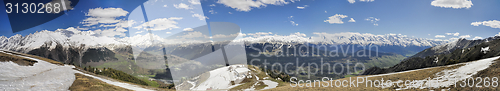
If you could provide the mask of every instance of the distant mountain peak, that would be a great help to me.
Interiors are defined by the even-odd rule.
[[[438,40],[434,39],[416,38],[407,37],[406,35],[396,34],[376,35],[368,33],[363,33],[365,34],[354,32],[350,32],[332,33],[334,34],[326,33],[316,33],[317,36],[312,37],[300,36],[296,34],[292,34],[288,36],[276,35],[270,35],[260,36],[248,37],[240,39],[237,41],[256,42],[271,42],[294,43],[301,43],[324,44],[352,44],[369,45],[373,44],[378,45],[386,45],[407,46],[434,46],[444,44],[448,42],[446,41]]]

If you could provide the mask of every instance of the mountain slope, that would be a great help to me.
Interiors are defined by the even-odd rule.
[[[455,50],[458,49],[462,49],[472,47],[476,45],[481,44],[481,43],[496,39],[500,38],[500,37],[488,37],[490,38],[475,40],[467,40],[462,38],[457,41],[441,45],[435,46],[431,48],[426,49],[408,58],[419,57],[424,58],[424,57],[432,55],[442,54],[446,54],[450,53]]]
[[[431,67],[447,65],[465,62],[491,57],[500,55],[500,37],[496,37],[492,38],[488,38],[488,40],[471,47],[459,49],[458,48],[457,50],[454,46],[455,50],[450,52],[451,53],[430,53],[436,55],[431,55],[424,57],[426,58],[417,57],[413,57],[406,60],[392,67],[385,69],[383,69],[376,67],[371,68],[367,70],[362,74],[365,75],[370,75],[386,73],[396,72],[417,69]],[[466,44],[468,45],[476,43],[478,41],[469,41],[472,43],[460,43],[462,44]],[[465,46],[463,45],[455,45],[459,48],[458,46]],[[434,48],[441,48],[443,48],[438,46]],[[450,47],[448,43],[447,45],[445,46]],[[428,48],[432,50],[433,48],[432,48]],[[477,40],[480,41],[482,40]]]

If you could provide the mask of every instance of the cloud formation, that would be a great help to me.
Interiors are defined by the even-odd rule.
[[[436,7],[451,8],[457,9],[464,8],[469,8],[473,5],[471,1],[469,0],[435,0],[431,2],[431,5]]]
[[[303,5],[305,6],[297,6],[298,9],[304,9],[309,6],[307,5]]]
[[[194,5],[198,5],[201,4],[200,1],[201,0],[189,0],[188,2]]]
[[[172,17],[168,18],[160,18],[147,22],[133,28],[142,29],[146,29],[147,31],[149,27],[149,30],[156,31],[164,30],[168,29],[171,30],[176,28],[180,28],[176,25],[178,24],[176,20],[180,20],[183,18],[181,17]]]
[[[375,0],[360,0],[358,1],[365,2],[373,2]],[[355,0],[347,0],[348,2],[352,4],[356,2]]]
[[[189,28],[184,28],[183,31],[193,31],[195,29]]]
[[[288,17],[289,22],[293,25],[291,26],[298,26],[298,24],[293,20],[293,16],[289,16],[291,17]]]
[[[496,20],[490,20],[488,21],[476,22],[472,22],[471,25],[476,26],[482,25],[491,27],[492,28],[500,28],[500,21]]]
[[[468,35],[464,35],[462,36],[458,37],[460,38],[470,38],[472,36]]]
[[[459,36],[461,34],[457,32],[455,33],[444,33],[447,35]]]
[[[378,18],[370,17],[364,20],[369,21],[372,23],[374,24],[372,25],[378,26],[378,23],[377,22],[381,19]]]
[[[253,8],[257,8],[266,7],[268,5],[282,5],[289,4],[291,2],[300,1],[298,0],[290,0],[290,2],[288,2],[284,0],[250,0],[219,0],[216,2],[224,5],[226,5],[225,6],[233,8],[237,10],[238,11],[243,11],[247,12],[253,9]]]
[[[352,18],[349,18],[351,19],[347,22],[357,22]]]
[[[328,17],[328,20],[325,20],[323,21],[331,24],[341,24],[345,23],[341,20],[344,18],[349,17],[347,15],[337,14],[336,15]]]
[[[117,23],[121,21],[122,20],[116,19],[119,17],[126,16],[129,12],[126,11],[121,8],[102,8],[98,7],[100,8],[89,9],[89,10],[86,15],[89,18],[84,19],[83,22],[80,22],[86,26],[90,26],[95,25],[100,23],[104,24]]]
[[[482,39],[484,38],[477,36],[473,38],[473,40]]]
[[[446,36],[442,35],[435,35],[435,38],[444,38]]]
[[[193,14],[192,17],[196,17],[200,20],[204,20],[209,18],[200,14]]]
[[[186,4],[182,3],[178,4],[174,4],[174,7],[178,9],[187,9],[185,10],[194,9],[192,7]]]

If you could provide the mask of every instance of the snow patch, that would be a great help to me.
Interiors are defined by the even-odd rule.
[[[268,85],[268,86],[260,90],[270,89],[275,88],[278,86],[278,83],[270,80],[262,80],[263,83],[267,85]]]
[[[75,79],[75,76],[73,70],[74,66],[64,65],[66,66],[60,66],[43,61],[32,58],[28,58],[37,61],[39,61],[32,66],[21,66],[17,64],[10,61],[8,62],[0,62],[0,90],[12,91],[13,90],[30,90],[51,91],[57,91],[68,90],[71,85]],[[22,57],[27,58],[29,57],[19,56]],[[0,51],[0,52],[4,53],[6,52]]]
[[[231,81],[234,81],[236,84],[240,82],[244,79],[245,79],[248,74],[248,73],[250,70],[244,65],[233,65],[229,66],[220,68],[210,71],[210,76],[207,80],[203,82],[199,85],[195,87],[190,89],[191,90],[201,90],[214,89],[212,90],[221,89],[229,89],[230,87],[234,87],[231,83]]]
[[[489,47],[484,47],[486,48],[481,48],[481,53],[482,51],[485,55],[489,50],[490,52]]]

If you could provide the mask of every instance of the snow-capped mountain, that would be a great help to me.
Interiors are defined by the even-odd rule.
[[[500,56],[499,50],[500,48],[500,36],[496,36],[494,37],[490,37],[485,39],[473,40],[460,39],[457,41],[446,44],[433,47],[424,50],[406,59],[392,67],[387,68],[383,69],[374,67],[367,70],[365,74],[374,74],[387,73],[404,71],[408,70],[439,66],[448,65],[476,60],[493,57]]]
[[[137,35],[129,37],[119,38],[104,36],[98,36],[92,31],[82,31],[72,27],[65,29],[59,29],[55,31],[49,31],[45,30],[24,36],[20,35],[15,35],[10,37],[0,36],[0,49],[3,49],[26,52],[38,48],[43,45],[48,45],[52,50],[58,43],[64,47],[80,47],[83,43],[86,48],[91,47],[107,47],[110,49],[114,49],[113,47],[124,45],[132,45],[138,47],[145,47],[157,44],[171,45],[188,44],[197,44],[210,42],[210,39],[202,40],[174,39],[166,39],[156,35],[151,35],[147,34],[143,35]],[[295,43],[327,44],[343,45],[344,44],[375,45],[381,45],[404,46],[402,47],[411,46],[424,46],[429,47],[447,43],[447,41],[436,40],[432,39],[417,38],[407,37],[406,35],[396,34],[377,35],[366,33],[365,34],[349,32],[344,32],[342,33],[337,33],[333,34],[325,33],[313,33],[318,36],[308,37],[305,34],[297,33],[289,35],[275,35],[253,36],[244,37],[234,40],[234,42],[241,42],[260,43],[264,42]],[[245,34],[240,34],[240,36],[245,36]]]
[[[424,50],[423,51],[418,53],[411,57],[422,57],[422,58],[430,55],[443,54],[451,53],[452,52],[457,49],[462,49],[472,47],[479,44],[491,41],[500,38],[500,36],[494,36],[496,37],[491,37],[483,39],[474,40],[470,40],[464,39],[462,38],[452,42],[441,45],[435,46],[431,48]]]
[[[374,44],[375,45],[385,45],[404,46],[402,47],[411,46],[434,46],[444,44],[448,42],[446,41],[431,39],[417,38],[407,37],[406,35],[396,34],[377,35],[366,33],[364,34],[352,32],[344,32],[340,33],[331,34],[327,33],[313,33],[319,36],[308,37],[304,34],[298,33],[292,34],[288,36],[274,35],[248,37],[237,40],[237,41],[258,42],[270,42],[293,43],[300,43],[323,44],[333,44],[338,45],[349,44],[370,45]]]
[[[166,38],[153,34],[135,35],[128,37],[113,37],[100,35],[94,31],[84,31],[71,27],[66,29],[59,29],[55,31],[49,31],[45,30],[24,36],[18,34],[10,37],[0,36],[0,49],[34,54],[63,62],[69,62],[74,63],[75,60],[85,63],[89,60],[82,60],[86,54],[93,53],[102,53],[106,54],[115,53],[115,49],[133,51],[134,56],[136,56],[145,49],[151,47],[163,47],[167,53],[187,54],[195,56],[186,57],[188,59],[195,58],[209,52],[213,51],[213,45],[216,51],[222,46],[227,45],[238,44],[238,46],[242,46],[243,42],[248,46],[249,44],[262,43],[269,43],[274,44],[278,43],[290,45],[303,44],[315,44],[338,45],[380,45],[380,52],[390,52],[404,55],[414,53],[433,46],[444,44],[448,41],[443,41],[431,39],[417,38],[408,37],[405,35],[397,34],[378,35],[347,32],[331,34],[325,33],[313,33],[318,36],[309,37],[301,33],[296,33],[288,35],[262,35],[240,34],[230,43],[226,41],[216,41],[211,43],[210,37],[203,37],[197,40],[193,39],[178,38],[178,37],[188,33],[179,33]],[[105,60],[106,57],[100,57],[104,59],[92,59],[92,61],[101,60]],[[86,51],[92,48],[92,52]],[[131,49],[123,49],[125,48],[133,48]]]
[[[55,31],[49,31],[45,30],[24,36],[18,34],[13,36],[9,38],[5,37],[4,36],[0,37],[0,49],[10,50],[24,52],[28,52],[34,49],[39,48],[43,46],[49,46],[53,50],[57,45],[61,45],[65,48],[74,47],[85,47],[87,48],[103,46],[113,48],[114,45],[119,45],[123,43],[117,41],[113,38],[103,36],[99,37],[97,36],[93,36],[94,33],[90,31],[81,31],[71,27],[67,29],[59,29]]]

